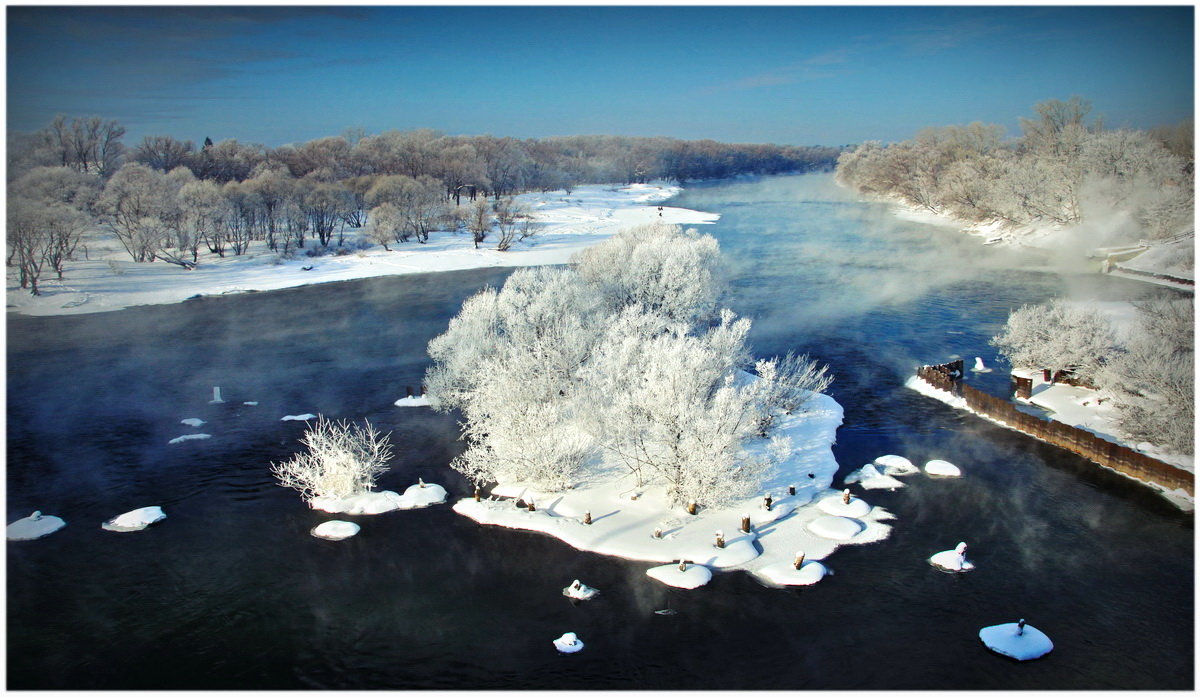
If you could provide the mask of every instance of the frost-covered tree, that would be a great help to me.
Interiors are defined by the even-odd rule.
[[[1114,353],[1098,373],[1097,380],[1100,387],[1113,396],[1121,428],[1131,436],[1163,447],[1172,452],[1192,454],[1194,447],[1195,403],[1194,378],[1194,302],[1190,300],[1160,298],[1138,304],[1138,323],[1124,347]]]
[[[790,352],[784,356],[758,360],[755,364],[755,373],[760,379],[753,384],[757,391],[756,400],[760,408],[757,418],[759,434],[766,437],[779,414],[794,414],[803,409],[805,404],[816,394],[824,392],[833,383],[833,377],[829,373],[828,366],[820,364],[806,354],[798,355]]]
[[[1072,305],[1060,298],[1043,305],[1025,305],[1010,314],[1003,330],[993,338],[991,343],[998,348],[1014,368],[1023,369],[1049,368],[1053,370],[1072,368],[1080,377],[1091,380],[1112,351],[1116,341],[1110,321],[1097,310]]]
[[[178,209],[177,188],[166,174],[139,163],[128,163],[115,173],[107,183],[99,204],[106,215],[114,232],[126,250],[136,262],[150,262],[157,258],[169,239],[168,217]]]
[[[310,425],[301,440],[306,450],[281,463],[272,463],[270,469],[279,480],[280,485],[298,490],[305,502],[320,497],[344,498],[368,492],[372,489],[378,476],[388,469],[392,451],[389,441],[390,435],[378,432],[369,422],[361,426],[344,421],[331,421],[320,415],[316,422]]]
[[[691,323],[712,317],[724,288],[719,261],[719,246],[714,238],[672,225],[652,224],[625,230],[605,243],[585,249],[575,257],[581,277],[604,297],[613,311],[636,303],[673,321]]]
[[[56,202],[49,203],[17,197],[7,200],[6,221],[6,236],[9,252],[10,264],[17,267],[20,287],[29,289],[32,295],[40,295],[39,282],[43,273],[47,268],[55,271],[59,280],[63,278],[64,265],[78,246],[89,221],[87,217],[71,206]]]

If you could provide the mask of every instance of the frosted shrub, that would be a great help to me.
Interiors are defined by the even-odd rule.
[[[1115,340],[1110,321],[1098,311],[1074,306],[1060,299],[1056,299],[1045,305],[1026,305],[1011,313],[1003,330],[991,341],[1009,361],[1014,368],[1023,369],[1049,368],[1053,369],[1074,368],[1077,375],[1090,380],[1103,362],[1113,351]]]
[[[344,421],[330,421],[321,416],[309,428],[301,439],[308,451],[296,454],[291,460],[271,464],[271,471],[279,480],[280,485],[298,490],[305,502],[320,497],[344,498],[368,492],[374,485],[376,478],[387,470],[392,451],[389,442],[390,434],[381,434],[368,423],[361,426]]]

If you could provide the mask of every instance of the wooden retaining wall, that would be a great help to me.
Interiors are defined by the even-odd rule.
[[[917,375],[934,387],[963,397],[971,410],[1045,442],[1070,451],[1102,466],[1143,481],[1161,486],[1169,490],[1182,489],[1190,496],[1194,496],[1194,475],[1188,472],[1129,448],[1103,439],[1090,432],[1058,421],[1046,420],[1018,410],[1012,402],[988,394],[950,377],[956,363],[961,377],[961,361],[937,366],[924,366],[918,369]]]

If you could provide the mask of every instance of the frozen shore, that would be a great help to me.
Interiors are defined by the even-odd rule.
[[[695,516],[668,504],[663,486],[637,486],[633,478],[618,470],[577,484],[565,492],[540,492],[516,483],[502,483],[492,490],[492,497],[477,502],[469,498],[458,501],[452,509],[481,523],[549,534],[581,550],[635,560],[660,563],[684,560],[713,569],[749,571],[769,585],[778,585],[780,567],[790,568],[800,551],[809,560],[823,560],[841,545],[876,542],[888,537],[892,515],[884,509],[863,503],[856,518],[827,515],[818,502],[841,494],[829,488],[839,467],[830,449],[843,416],[841,405],[827,395],[815,395],[807,413],[790,416],[780,423],[780,434],[790,437],[795,447],[794,455],[762,484],[762,493],[772,496],[771,509],[767,511],[761,494],[717,509],[700,509]],[[856,531],[848,539],[823,536],[821,521],[843,521]],[[750,516],[751,533],[741,531],[741,517]],[[516,504],[534,500],[534,512]],[[724,547],[715,546],[718,531],[723,535]],[[788,486],[795,486],[795,494],[789,495]]]
[[[513,267],[566,263],[573,253],[607,239],[621,229],[656,222],[690,225],[716,222],[718,215],[664,206],[660,214],[657,204],[679,193],[681,187],[662,184],[637,184],[627,186],[605,185],[580,186],[567,195],[563,191],[524,194],[515,198],[530,209],[537,234],[504,252],[496,251],[494,233],[476,250],[469,233],[433,232],[425,245],[413,241],[391,244],[392,252],[376,245],[340,256],[306,257],[303,252],[285,261],[256,241],[245,255],[221,258],[205,251],[197,268],[190,271],[164,262],[134,263],[110,233],[96,231],[84,239],[88,260],[68,262],[62,283],[49,275],[41,284],[42,295],[35,297],[17,287],[13,272],[7,278],[7,310],[26,315],[65,315],[110,311],[140,305],[177,303],[196,296],[275,290],[313,284],[381,276],[494,267]],[[361,231],[354,228],[346,232],[347,244],[360,240]]]

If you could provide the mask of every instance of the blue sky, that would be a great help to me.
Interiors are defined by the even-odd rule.
[[[362,128],[368,133],[427,127],[453,134],[489,134],[522,137],[603,133],[806,145],[904,139],[925,126],[985,121],[1017,131],[1017,119],[1042,100],[1082,95],[1109,126],[1146,128],[1192,117],[1194,96],[1193,7],[785,7],[318,7],[7,7],[8,129],[33,131],[58,114],[114,117],[128,128],[127,145],[158,133],[196,141],[229,138],[275,146]]]

